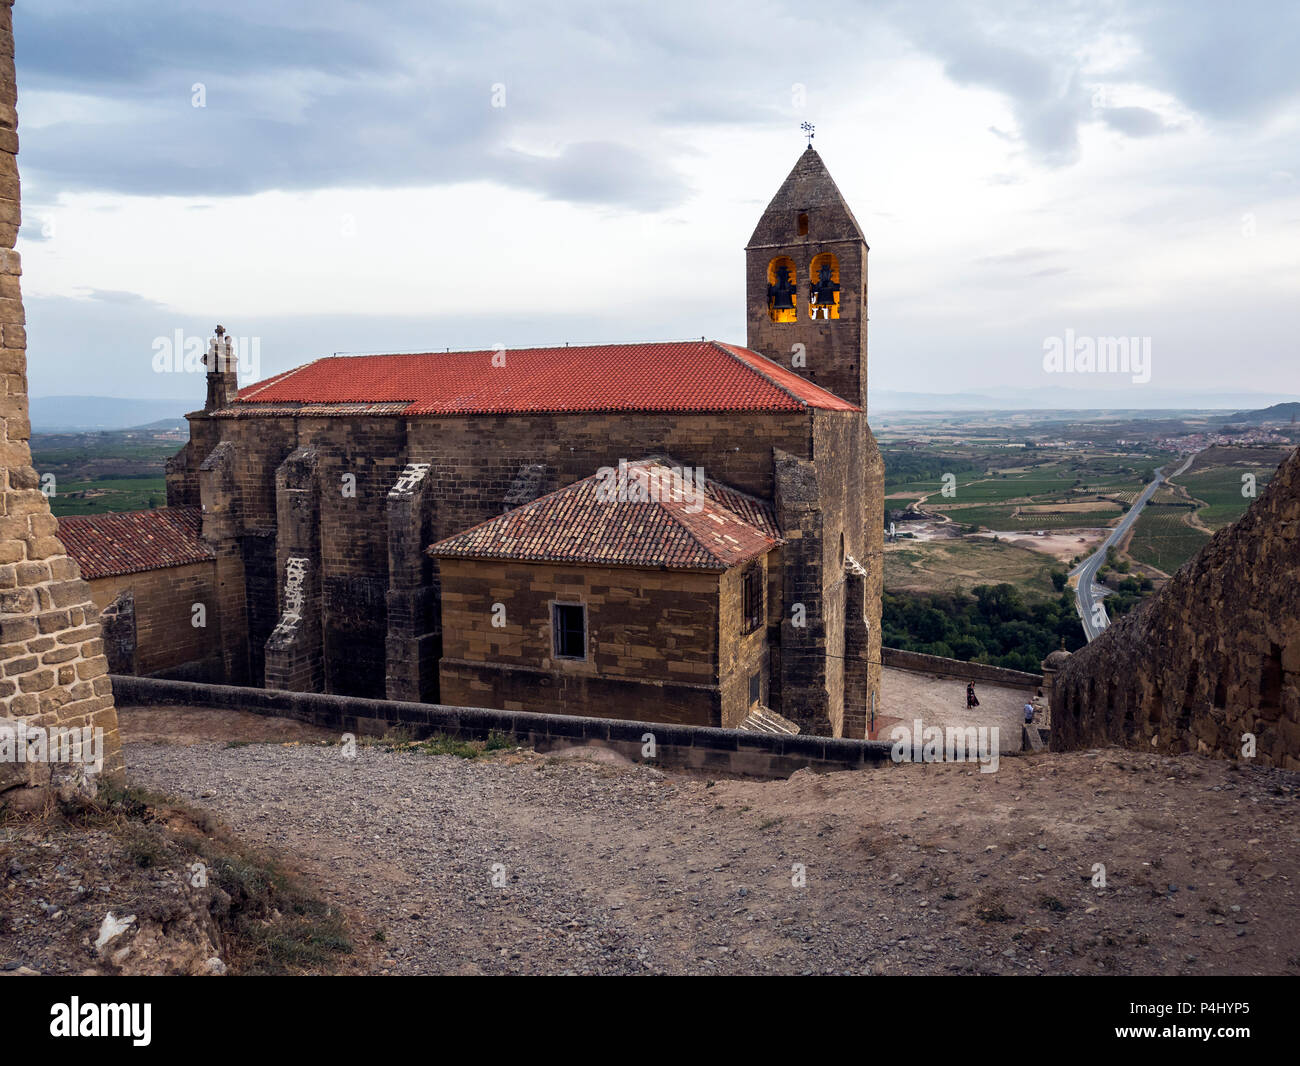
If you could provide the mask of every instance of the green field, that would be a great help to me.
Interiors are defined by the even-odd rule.
[[[1186,507],[1152,503],[1147,505],[1135,524],[1127,554],[1137,562],[1157,567],[1166,573],[1173,574],[1209,541],[1209,535],[1188,525],[1185,520],[1191,510]]]
[[[164,506],[166,501],[165,477],[102,478],[83,481],[55,481],[56,492],[50,499],[51,512],[56,516],[80,515],[146,509]],[[104,493],[88,497],[75,496],[88,491]]]
[[[902,508],[925,496],[924,510],[945,514],[962,525],[976,525],[992,530],[1018,531],[1108,526],[1122,514],[1120,504],[1130,505],[1148,481],[1157,460],[1153,455],[1080,455],[1065,461],[1032,451],[1009,455],[970,455],[981,460],[975,470],[956,472],[953,495],[944,496],[941,477],[890,485],[886,507]],[[1056,511],[1060,513],[1016,512],[1025,507]],[[936,456],[928,469],[943,468],[942,458]],[[909,454],[911,463],[921,462],[915,454]],[[885,451],[887,471],[891,455]]]

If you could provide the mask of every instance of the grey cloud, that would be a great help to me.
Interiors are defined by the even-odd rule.
[[[1078,82],[1078,62],[1057,33],[1055,49],[1041,47],[1041,34],[1026,21],[1016,21],[1007,31],[993,17],[981,18],[965,5],[918,6],[896,9],[901,26],[916,46],[940,58],[946,75],[958,85],[989,89],[1004,95],[1010,103],[1018,125],[1015,134],[991,127],[992,133],[1006,140],[1019,140],[1036,160],[1052,167],[1072,163],[1078,158],[1078,126],[1086,112],[1088,96]],[[1017,39],[1014,44],[995,38],[985,24],[994,24],[996,33]]]
[[[1158,113],[1149,109],[1135,106],[1100,108],[1101,119],[1111,128],[1132,137],[1147,137],[1169,132],[1177,127],[1167,123]]]
[[[1212,0],[1179,0],[1148,6],[1130,5],[1126,12],[1128,24],[1142,46],[1142,57],[1134,62],[1131,73],[1176,95],[1187,107],[1214,119],[1247,120],[1259,118],[1300,97],[1300,6],[1268,0],[1236,0],[1232,4]]]
[[[36,217],[29,212],[25,212],[18,233],[20,239],[33,242],[40,242],[49,240],[51,236],[40,218]]]
[[[788,122],[789,85],[783,46],[757,27],[704,8],[686,27],[656,11],[591,2],[562,7],[461,6],[394,0],[377,10],[338,0],[325,0],[287,16],[252,0],[179,8],[159,0],[125,0],[111,8],[72,0],[50,0],[46,6],[19,5],[19,81],[23,89],[77,91],[100,103],[100,114],[25,129],[23,163],[40,188],[57,191],[100,190],[149,195],[240,195],[269,189],[433,185],[470,179],[494,181],[556,199],[651,211],[680,202],[689,191],[666,149],[672,125]],[[505,83],[507,107],[490,107],[491,88]],[[206,107],[191,107],[192,83],[205,84]],[[556,155],[518,150],[532,143],[557,145]],[[754,47],[727,51],[721,36],[736,44],[752,36]]]
[[[1300,7],[1263,0],[1240,0],[1231,4],[1210,0],[1151,0],[1145,3],[1012,9],[1003,4],[947,3],[890,7],[892,19],[915,45],[942,61],[946,75],[958,84],[992,89],[1008,99],[1017,121],[1016,136],[1035,160],[1050,165],[1068,164],[1079,158],[1079,124],[1096,120],[1129,137],[1150,137],[1180,128],[1143,107],[1091,108],[1089,86],[1134,82],[1175,95],[1185,107],[1214,119],[1245,120],[1261,118],[1300,99]],[[1088,48],[1107,35],[1130,38],[1139,53],[1119,71],[1109,71],[1098,81],[1087,69]],[[993,128],[994,134],[1007,139],[1007,132]]]
[[[297,22],[276,24],[265,6],[235,0],[201,10],[192,5],[162,4],[145,0],[116,0],[112,5],[74,0],[43,0],[38,4],[16,4],[14,16],[20,83],[23,87],[91,90],[112,95],[129,94],[133,87],[163,80],[169,72],[184,72],[184,88],[208,75],[232,78],[273,70],[309,69],[335,75],[382,70],[392,58],[390,49],[368,33],[357,9],[335,2],[315,3],[316,15],[329,14],[332,27],[318,28]]]
[[[539,191],[549,198],[592,204],[634,204],[653,210],[679,203],[688,193],[688,187],[673,171],[640,152],[621,145],[602,142],[586,142],[568,146],[557,158],[512,153],[510,171],[515,183]]]
[[[110,290],[93,288],[86,291],[84,298],[105,303],[135,305],[151,305],[156,308],[162,306],[138,293],[122,290]]]
[[[1010,252],[994,254],[981,257],[975,261],[992,264],[1009,264],[1016,265],[1043,259],[1057,254],[1057,250],[1038,248],[1021,248]]]

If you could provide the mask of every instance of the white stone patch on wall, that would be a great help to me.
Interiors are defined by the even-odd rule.
[[[426,476],[431,464],[426,462],[412,462],[407,464],[388,493],[389,497],[398,497],[410,495],[417,489]]]
[[[283,647],[292,641],[297,632],[305,602],[305,594],[304,587],[309,559],[302,557],[287,557],[286,562],[286,574],[284,590],[284,607],[279,621],[266,643],[271,647]]]

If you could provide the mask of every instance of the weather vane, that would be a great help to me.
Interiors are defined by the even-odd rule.
[[[812,142],[814,135],[815,126],[805,121],[801,125],[800,127],[807,137],[808,141],[808,147],[811,147]]]

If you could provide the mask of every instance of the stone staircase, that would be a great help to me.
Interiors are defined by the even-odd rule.
[[[750,731],[772,734],[783,734],[794,735],[800,733],[800,727],[764,705],[756,703],[738,728]]]

